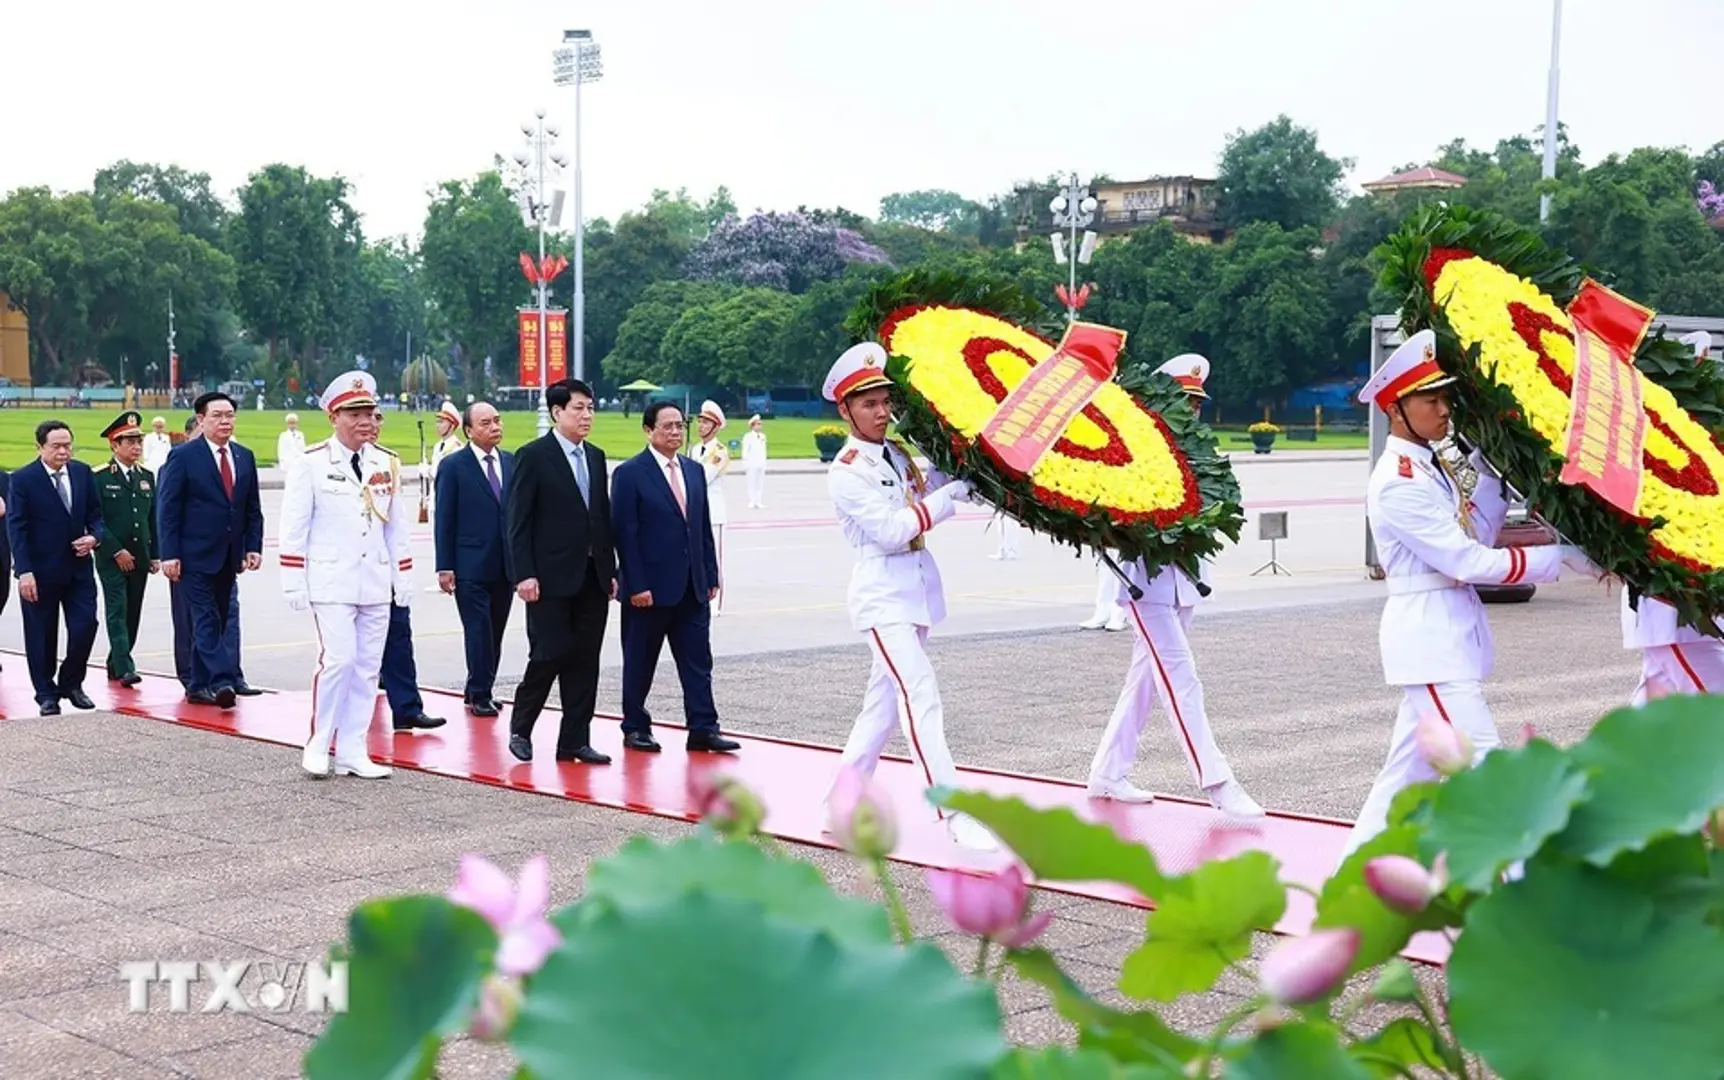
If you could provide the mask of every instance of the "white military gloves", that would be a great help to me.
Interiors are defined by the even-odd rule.
[[[1578,576],[1590,577],[1595,580],[1602,580],[1606,575],[1598,566],[1591,561],[1584,551],[1573,545],[1561,545],[1563,569]]]
[[[285,592],[285,600],[291,611],[300,612],[308,610],[310,606],[308,592],[301,590]]]

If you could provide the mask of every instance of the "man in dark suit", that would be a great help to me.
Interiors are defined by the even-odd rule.
[[[473,716],[499,716],[499,704],[493,697],[494,682],[514,594],[506,569],[504,494],[515,468],[513,455],[499,448],[504,429],[497,409],[485,402],[475,402],[467,408],[462,423],[468,447],[445,456],[436,473],[434,538],[439,587],[454,596],[463,628],[467,673],[463,699]]]
[[[515,455],[514,468],[504,492],[508,573],[526,607],[529,659],[512,708],[509,751],[522,762],[532,759],[531,733],[554,679],[558,684],[563,713],[556,750],[557,760],[608,765],[611,759],[590,746],[590,728],[596,700],[600,656],[610,600],[616,596],[615,560],[611,537],[606,464],[603,452],[586,442],[592,424],[594,404],[591,389],[581,380],[567,379],[548,387],[545,397],[553,427],[548,434],[525,445]]]
[[[719,572],[702,465],[679,454],[685,435],[685,419],[675,403],[652,402],[642,414],[649,447],[617,468],[612,496],[612,530],[616,539],[620,595],[625,597],[622,613],[624,746],[632,750],[658,752],[646,703],[662,648],[668,639],[682,685],[689,751],[728,752],[739,749],[739,743],[722,736],[711,687],[710,603],[719,593]]]
[[[82,710],[95,707],[81,687],[97,630],[97,596],[92,555],[103,535],[99,498],[90,467],[72,459],[72,433],[64,421],[47,420],[37,427],[38,460],[12,474],[6,524],[18,585],[28,666],[41,715],[59,715],[61,698]],[[56,680],[54,667],[58,652],[59,620],[63,608],[66,622],[67,650]]]
[[[173,581],[169,586],[176,677],[188,694],[193,687],[193,623],[190,605],[181,582]],[[241,638],[238,611],[238,589],[232,594],[228,623],[228,638],[230,651],[238,659],[241,655]],[[236,667],[238,681],[234,689],[239,696],[258,696],[262,691],[248,685],[243,677],[242,664]],[[199,418],[194,413],[185,421],[184,432],[187,441],[199,437],[201,431]]]
[[[159,546],[162,573],[170,581],[181,581],[192,616],[192,683],[186,700],[231,709],[240,683],[239,662],[229,624],[236,611],[237,573],[261,568],[263,523],[255,459],[250,451],[231,440],[237,409],[232,399],[218,391],[202,395],[193,403],[202,435],[171,450],[157,483]]]

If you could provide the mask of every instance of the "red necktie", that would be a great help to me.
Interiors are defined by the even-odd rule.
[[[227,447],[223,446],[218,448],[219,465],[221,478],[225,494],[231,501],[235,485],[233,470],[228,455]]]

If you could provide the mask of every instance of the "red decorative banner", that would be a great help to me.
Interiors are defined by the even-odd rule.
[[[539,361],[539,337],[538,314],[536,310],[521,310],[518,315],[519,367],[519,385],[525,387],[538,387],[540,378]]]
[[[1633,365],[1633,354],[1651,326],[1653,312],[1588,279],[1567,310],[1574,324],[1575,362],[1566,461],[1559,477],[1562,483],[1583,485],[1624,513],[1635,514],[1642,481],[1644,443],[1647,424],[1638,377]]]
[[[1019,478],[1026,477],[1116,371],[1117,357],[1126,339],[1125,332],[1099,325],[1073,322],[1055,352],[1035,366],[1027,377],[1002,401],[979,435],[979,441],[1004,470]]]
[[[547,312],[546,333],[547,384],[560,381],[568,377],[567,364],[567,352],[568,340],[566,311],[551,311]]]

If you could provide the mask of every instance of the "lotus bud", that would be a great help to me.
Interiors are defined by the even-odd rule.
[[[1388,855],[1369,860],[1363,868],[1364,880],[1372,892],[1390,909],[1402,914],[1414,914],[1424,910],[1435,896],[1439,895],[1447,885],[1446,856],[1440,855],[1430,871],[1416,860],[1400,855]]]
[[[765,808],[760,799],[740,781],[728,773],[707,771],[691,771],[688,778],[688,800],[695,812],[720,835],[735,838],[745,838],[758,832],[765,819]]]
[[[878,792],[871,779],[864,776],[854,765],[845,765],[841,770],[831,795],[829,807],[831,829],[843,846],[852,853],[865,858],[883,858],[895,848],[898,837],[897,823],[889,802]]]
[[[514,978],[493,973],[481,983],[478,1005],[470,1021],[469,1032],[475,1039],[486,1042],[498,1042],[505,1039],[518,1016],[524,997],[519,981]]]
[[[1430,767],[1441,775],[1451,776],[1470,768],[1473,762],[1474,748],[1466,734],[1438,714],[1427,713],[1419,720],[1415,733],[1416,745],[1421,755]]]
[[[1029,886],[1019,866],[1015,864],[995,874],[981,874],[967,871],[931,869],[927,871],[927,879],[933,899],[957,929],[990,939],[1011,949],[1023,948],[1044,932],[1051,921],[1051,912],[1031,915]]]
[[[1263,990],[1276,1002],[1289,1006],[1300,1006],[1324,999],[1334,992],[1344,981],[1361,945],[1361,935],[1357,929],[1347,928],[1317,930],[1303,937],[1288,940],[1274,948],[1260,965],[1259,978]]]

